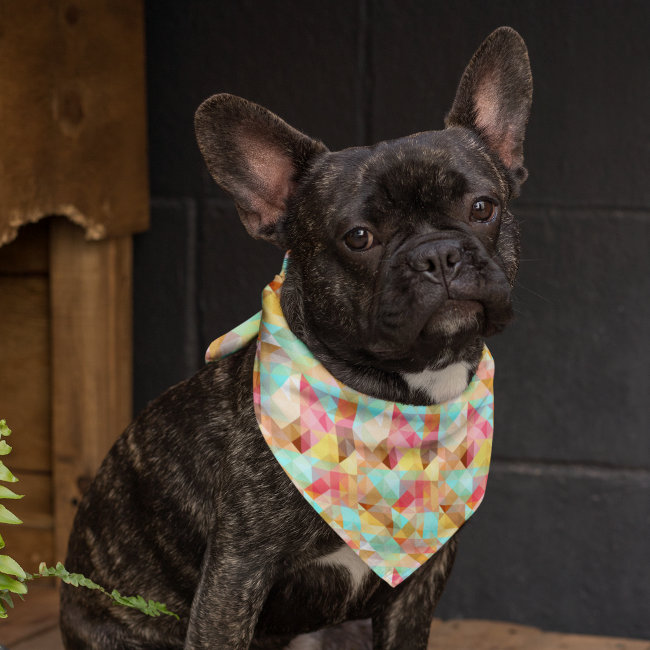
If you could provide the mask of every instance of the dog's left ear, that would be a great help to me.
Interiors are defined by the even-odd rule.
[[[489,35],[474,54],[461,79],[453,105],[445,121],[447,127],[459,126],[472,129],[477,132],[491,151],[495,153],[508,171],[511,178],[514,195],[518,194],[519,187],[526,179],[528,174],[523,164],[523,142],[532,100],[532,78],[526,45],[520,35],[510,27],[500,27]]]

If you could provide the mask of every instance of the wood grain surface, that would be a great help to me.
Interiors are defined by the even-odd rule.
[[[50,215],[64,215],[83,226],[89,239],[126,235],[146,228],[148,224],[148,174],[146,152],[146,133],[143,0],[98,0],[76,4],[61,0],[21,0],[0,3],[0,87],[2,91],[0,102],[0,236],[0,245],[13,240],[20,225]]]

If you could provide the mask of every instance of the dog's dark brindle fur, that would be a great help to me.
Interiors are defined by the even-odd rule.
[[[361,392],[394,401],[419,404],[443,401],[461,393],[476,368],[484,337],[501,330],[511,317],[511,291],[518,264],[518,228],[508,208],[526,177],[522,146],[533,88],[525,45],[515,31],[501,27],[482,44],[464,73],[444,130],[426,132],[388,142],[336,152],[298,132],[261,107],[230,95],[214,95],[199,108],[195,122],[200,146],[214,179],[232,194],[247,231],[292,251],[281,304],[291,328],[338,379]],[[253,410],[251,375],[255,350],[252,344],[235,355],[209,365],[150,404],[115,444],[80,506],[70,541],[67,567],[111,588],[165,602],[181,618],[148,619],[136,611],[114,606],[100,594],[63,586],[61,623],[66,648],[134,649],[236,649],[285,647],[297,635],[354,619],[372,619],[372,647],[376,650],[424,650],[430,623],[455,556],[455,538],[402,584],[393,589],[366,568],[296,490],[261,437]],[[327,647],[343,648],[340,638]],[[310,648],[325,632],[312,636]]]

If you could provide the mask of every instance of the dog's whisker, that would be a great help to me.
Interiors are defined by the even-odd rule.
[[[528,287],[519,281],[517,281],[516,284],[517,287],[520,287],[533,295],[550,304],[552,304],[552,300],[533,290]]]

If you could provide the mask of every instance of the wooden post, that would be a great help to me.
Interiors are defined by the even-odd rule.
[[[55,541],[55,557],[64,560],[67,549],[67,540],[78,502],[111,445],[131,419],[132,369],[132,244],[130,235],[96,242],[85,241],[82,229],[63,219],[52,222],[50,238],[52,365],[52,426]]]

